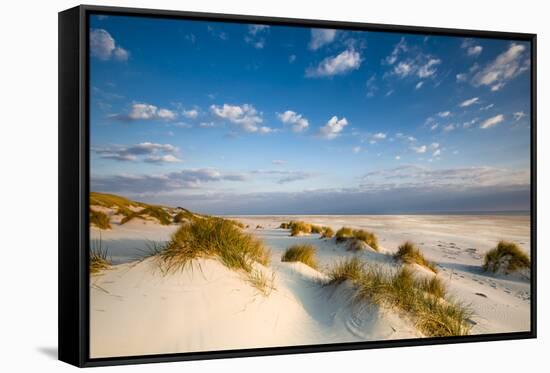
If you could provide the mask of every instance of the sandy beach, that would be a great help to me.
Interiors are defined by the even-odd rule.
[[[200,258],[179,272],[166,274],[159,271],[155,257],[143,258],[143,250],[151,242],[166,242],[179,225],[162,225],[136,218],[124,225],[114,224],[109,231],[91,227],[91,239],[100,239],[113,258],[113,267],[91,277],[90,312],[91,357],[99,357],[301,345],[424,337],[411,320],[400,312],[371,304],[349,302],[349,286],[326,287],[327,269],[342,259],[353,257],[390,269],[397,265],[392,255],[400,244],[408,240],[415,242],[427,258],[439,269],[436,275],[447,287],[449,294],[472,310],[470,334],[477,334],[525,331],[530,329],[530,288],[528,278],[487,273],[482,270],[482,257],[501,240],[515,241],[526,253],[530,246],[530,216],[518,215],[314,215],[310,216],[227,216],[246,225],[245,231],[262,240],[271,253],[271,263],[267,266],[256,264],[255,269],[270,279],[268,295],[262,294],[239,273],[229,269],[214,258]],[[318,233],[291,238],[288,229],[279,229],[280,223],[296,220],[332,227],[335,231],[343,226],[372,231],[378,236],[379,250],[354,252],[332,239],[321,239]],[[288,247],[298,243],[312,244],[317,248],[318,268],[314,269],[300,262],[281,262],[281,256]],[[422,276],[435,276],[417,265],[416,271]]]

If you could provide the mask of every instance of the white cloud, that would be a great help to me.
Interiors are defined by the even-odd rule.
[[[525,112],[521,111],[517,112],[514,112],[513,115],[515,120],[517,121],[521,119],[526,116]]]
[[[315,67],[311,67],[306,70],[306,77],[314,78],[323,77],[329,77],[337,75],[342,75],[359,68],[362,62],[361,55],[353,49],[348,49],[335,56],[328,57],[321,61],[319,65]]]
[[[436,149],[433,153],[432,155],[433,157],[437,157],[441,154],[441,150],[440,149]]]
[[[269,25],[261,25],[258,24],[254,25],[248,25],[248,34],[244,38],[245,42],[252,45],[255,49],[263,49],[266,43],[265,38],[261,35],[269,30]]]
[[[287,164],[287,161],[283,160],[274,160],[273,159],[272,164],[277,165],[283,165]]]
[[[356,146],[352,148],[353,153],[355,153],[356,154],[361,152],[362,148],[360,146]]]
[[[396,157],[395,155],[395,160],[400,160],[401,158],[401,156],[397,155]]]
[[[470,99],[468,99],[466,100],[459,104],[461,105],[458,106],[463,107],[467,107],[476,103],[478,103],[479,99],[478,97],[474,97]]]
[[[170,154],[166,154],[168,155],[152,155],[145,158],[144,161],[150,163],[155,163],[159,164],[164,163],[177,163],[182,162],[182,160]]]
[[[118,45],[113,37],[104,29],[91,29],[89,39],[91,56],[95,57],[101,60],[106,61],[112,58],[119,61],[126,61],[129,56],[129,52]]]
[[[191,119],[195,119],[197,118],[199,114],[198,110],[194,109],[189,109],[191,110],[183,110],[182,113],[184,117]]]
[[[427,150],[427,146],[425,145],[421,145],[423,146],[416,147],[412,147],[413,150],[417,153],[425,153]]]
[[[344,128],[344,127],[348,125],[348,121],[345,117],[340,119],[339,120],[337,116],[333,116],[324,126],[320,128],[319,132],[321,136],[327,139],[333,139],[338,136]]]
[[[278,113],[277,115],[280,120],[285,124],[291,126],[293,132],[303,132],[308,128],[309,124],[308,120],[302,116],[302,115],[290,110],[288,110],[283,113]]]
[[[294,63],[297,57],[295,54],[291,54],[289,57],[289,63],[292,63],[290,64]]]
[[[458,73],[460,74],[456,74],[456,81],[459,82],[464,82],[466,81],[468,76],[466,75],[468,74],[462,73]]]
[[[470,56],[476,56],[480,55],[483,50],[483,47],[478,45],[470,47],[467,50],[467,54]]]
[[[258,130],[259,133],[262,134],[268,134],[274,132],[274,129],[271,128],[266,126],[261,126]]]
[[[400,54],[407,51],[408,49],[406,42],[404,37],[402,37],[399,42],[395,45],[390,55],[386,57],[385,62],[388,64],[393,65],[398,59]]]
[[[450,111],[444,111],[437,113],[438,116],[444,118],[448,117],[452,114],[451,113]]]
[[[113,145],[94,147],[91,150],[101,158],[122,161],[136,161],[143,157],[143,161],[155,163],[164,163],[181,162],[181,160],[173,155],[178,152],[178,148],[170,144],[164,144],[148,142],[143,142],[132,145]]]
[[[439,143],[435,142],[430,145],[431,149],[439,149],[440,145]]]
[[[155,105],[144,103],[134,103],[131,107],[129,113],[125,114],[124,113],[111,115],[110,117],[116,119],[124,121],[145,120],[162,120],[171,121],[177,119],[177,113],[171,110],[164,108],[159,108]]]
[[[312,50],[316,50],[327,44],[332,43],[335,39],[337,34],[337,30],[329,29],[311,29],[311,39],[308,47]]]
[[[416,90],[420,89],[422,87],[424,83],[424,81],[421,81],[417,83],[415,87]]]
[[[444,132],[449,132],[454,130],[455,129],[455,125],[453,124],[449,124],[443,127],[443,129]]]
[[[494,116],[485,120],[485,121],[481,123],[480,128],[485,129],[491,128],[491,127],[495,126],[500,123],[504,120],[504,115],[500,114],[495,116]]]
[[[428,60],[425,64],[420,66],[418,69],[417,73],[418,77],[422,78],[426,78],[431,76],[435,74],[437,70],[435,66],[440,64],[442,60],[433,58]]]
[[[486,86],[490,87],[492,91],[496,91],[500,89],[509,81],[529,69],[529,57],[525,58],[526,52],[526,47],[522,44],[511,43],[508,49],[496,57],[495,60],[491,62],[473,76],[472,80],[472,84],[477,87],[480,86]]]
[[[488,105],[480,108],[481,112],[482,111],[488,110],[494,107],[494,104],[490,104]]]
[[[241,106],[235,105],[223,104],[223,106],[211,105],[210,108],[211,112],[216,116],[221,119],[227,120],[232,123],[237,125],[246,132],[258,132],[260,129],[260,125],[263,121],[261,116],[251,104],[245,104]],[[261,132],[265,133],[266,129],[262,129]]]
[[[377,133],[372,136],[374,138],[372,139],[381,140],[386,139],[387,135],[388,134],[380,132],[378,133]]]

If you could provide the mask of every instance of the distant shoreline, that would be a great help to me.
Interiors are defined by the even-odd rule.
[[[274,214],[212,214],[217,216],[234,217],[271,217],[271,216],[275,217],[280,216],[280,217],[291,216],[416,216],[414,215],[423,216],[470,216],[530,216],[531,211],[470,211],[458,212],[405,212],[401,213],[397,212],[379,213],[374,212],[368,213],[296,213]]]

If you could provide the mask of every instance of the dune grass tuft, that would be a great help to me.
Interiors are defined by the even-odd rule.
[[[364,230],[354,230],[353,233],[353,237],[357,240],[365,242],[368,245],[372,248],[377,251],[379,250],[378,244],[378,240],[374,233]]]
[[[142,218],[146,216],[152,217],[157,219],[161,225],[170,225],[173,220],[170,214],[161,207],[159,206],[148,206],[148,207],[124,217],[121,221],[121,224],[124,224],[136,218]]]
[[[259,270],[253,269],[249,274],[247,280],[250,285],[260,292],[259,293],[265,296],[269,296],[273,290],[276,290],[274,283],[275,283],[275,274],[273,271],[271,278],[268,278],[263,272]]]
[[[91,241],[91,246],[89,260],[89,268],[90,274],[97,274],[104,270],[109,268],[112,264],[108,256],[108,249],[103,247],[101,239]]]
[[[279,227],[281,229],[290,229],[290,224],[286,222],[282,222]]]
[[[437,273],[437,269],[435,264],[425,259],[425,258],[421,251],[410,241],[406,241],[406,242],[399,246],[398,250],[394,257],[395,258],[404,262],[404,263],[411,264],[415,263],[425,267],[429,269],[435,273]]]
[[[307,234],[311,233],[311,225],[302,221],[292,221],[294,222],[290,222],[291,236],[295,236],[299,235],[303,233]]]
[[[102,212],[93,210],[94,209],[90,209],[90,224],[95,226],[101,229],[109,229],[111,228],[109,216]]]
[[[318,225],[313,225],[312,223],[311,228],[311,233],[319,234],[322,233],[323,229],[323,227]]]
[[[301,262],[311,267],[312,268],[317,269],[318,267],[316,256],[316,249],[313,245],[307,244],[300,245],[294,245],[288,248],[283,254],[280,261],[287,262]]]
[[[228,220],[220,218],[203,218],[184,224],[173,234],[171,239],[159,255],[163,261],[167,271],[182,269],[194,259],[201,257],[217,257],[227,268],[242,270],[250,274],[254,261],[265,265],[269,264],[270,254],[261,241],[251,235],[244,232]]]
[[[336,233],[336,242],[339,243],[347,240],[348,239],[353,237],[353,229],[349,227],[341,227]]]
[[[197,218],[191,211],[187,210],[182,210],[184,211],[180,211],[174,216],[173,221],[174,223],[178,224],[195,220]]]
[[[329,239],[333,237],[335,233],[334,234],[334,230],[331,227],[325,226],[322,231],[321,234],[321,238],[327,238]]]
[[[419,330],[426,335],[431,337],[466,335],[470,332],[470,325],[468,321],[471,316],[471,311],[466,307],[445,296],[446,292],[443,283],[438,279],[417,279],[409,269],[403,267],[394,272],[386,271],[374,266],[368,267],[356,258],[352,258],[336,264],[329,272],[329,284],[338,284],[347,280],[351,281],[356,289],[352,301],[359,301],[364,300],[384,307],[397,309],[409,315]]]
[[[507,274],[522,269],[530,269],[531,263],[529,256],[522,251],[515,243],[506,241],[499,241],[497,246],[485,254],[483,269],[490,272],[497,272],[501,271]]]

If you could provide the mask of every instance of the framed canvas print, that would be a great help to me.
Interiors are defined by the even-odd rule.
[[[536,78],[536,35],[526,34],[88,6],[81,6],[59,13],[59,358],[76,366],[90,366],[531,338],[536,337]]]

